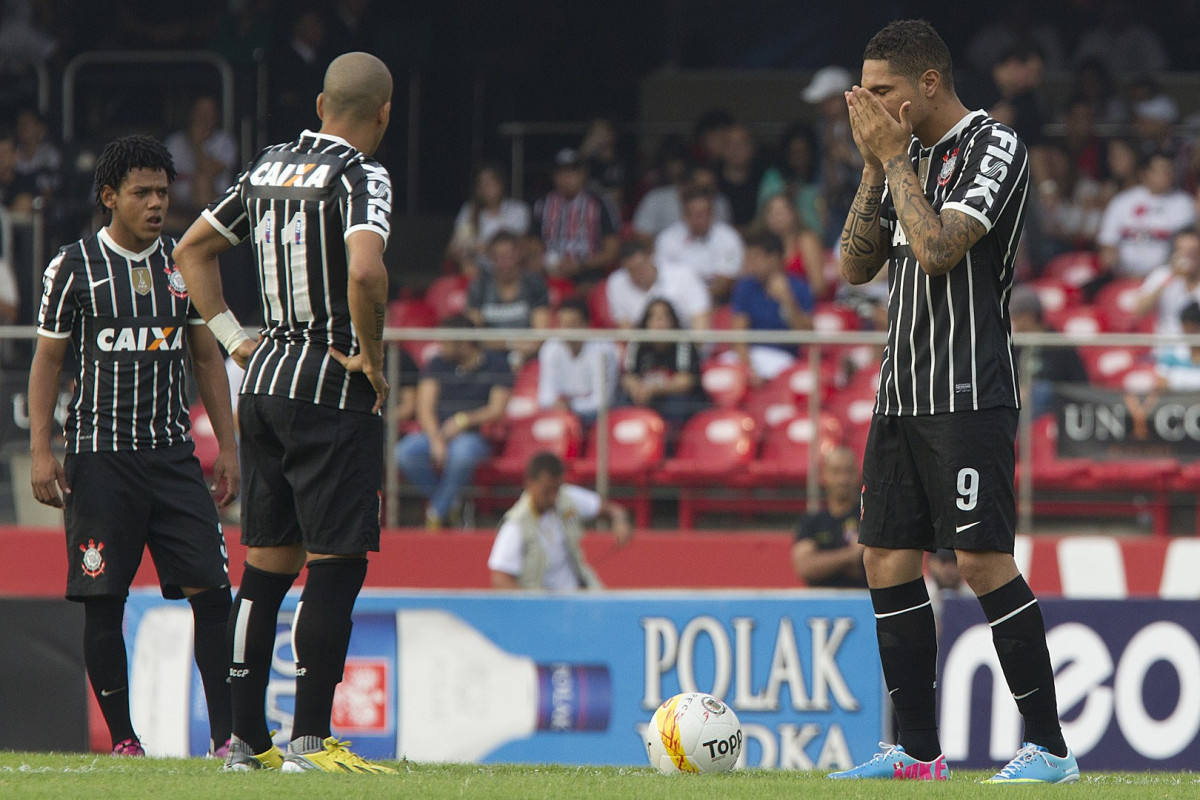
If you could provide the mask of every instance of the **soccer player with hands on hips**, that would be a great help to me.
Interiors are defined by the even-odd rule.
[[[989,623],[1004,676],[1025,723],[1024,746],[988,783],[1054,783],[1078,781],[1080,770],[1062,735],[1042,614],[1014,559],[1015,521],[1014,472],[1019,393],[1008,310],[1016,252],[1027,210],[1029,163],[1025,147],[1012,130],[979,111],[968,111],[956,96],[950,54],[937,32],[925,21],[903,20],[889,23],[865,47],[861,84],[845,92],[851,127],[864,161],[862,180],[841,234],[841,272],[852,285],[866,283],[889,263],[888,339],[864,462],[860,538],[874,612],[883,673],[898,722],[898,741],[867,762],[830,778],[899,778],[939,780],[949,777],[936,726],[936,635],[934,618],[922,573],[923,551],[954,549],[963,578],[978,598]]]
[[[201,315],[232,357],[246,369],[238,406],[245,481],[241,536],[248,549],[246,566],[229,622],[233,735],[225,769],[378,773],[395,771],[361,758],[331,734],[333,694],[342,676],[352,626],[351,613],[367,572],[367,552],[380,549],[379,492],[382,481],[384,423],[379,413],[390,389],[383,375],[383,334],[387,297],[387,271],[382,258],[390,227],[391,187],[388,172],[373,158],[390,120],[392,77],[383,62],[367,53],[342,54],[329,65],[315,106],[322,127],[262,151],[224,196],[213,202],[182,238],[175,256]],[[265,704],[281,602],[306,562],[308,577],[293,617],[291,638],[296,666],[295,714],[286,754],[273,743],[266,721]],[[252,342],[229,310],[222,295],[218,255],[249,238],[254,246],[265,322],[261,340]]]
[[[154,561],[164,598],[188,598],[194,616],[194,654],[203,684],[209,719],[212,755],[225,756],[231,729],[226,627],[231,605],[225,544],[211,490],[224,507],[238,495],[240,476],[227,376],[219,346],[190,303],[188,289],[173,261],[174,240],[161,234],[169,203],[168,188],[176,174],[169,151],[155,139],[129,135],[106,144],[95,165],[96,200],[112,216],[100,232],[64,247],[45,269],[36,350],[28,379],[33,493],[38,502],[64,510],[68,563],[67,598],[85,604],[84,654],[87,673],[112,739],[114,755],[140,756],[145,754],[131,721],[127,657],[122,627],[126,596],[147,546]],[[185,352],[190,353],[193,373],[220,447],[210,486],[206,486],[191,437],[186,395]],[[50,448],[60,375],[68,350],[78,366],[65,426],[66,454],[62,465]]]

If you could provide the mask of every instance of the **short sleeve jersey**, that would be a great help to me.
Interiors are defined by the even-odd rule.
[[[234,245],[249,239],[253,245],[262,295],[263,339],[249,362],[241,393],[274,395],[342,409],[370,413],[376,397],[368,379],[360,373],[348,373],[327,353],[330,347],[353,356],[360,351],[358,336],[351,323],[348,301],[348,258],[345,238],[358,231],[376,232],[386,242],[389,235],[392,191],[386,168],[339,137],[306,131],[295,141],[272,146],[263,151],[228,191],[205,210],[202,215]]]
[[[186,330],[189,324],[203,324],[190,302],[184,282],[171,257],[175,241],[163,236],[139,254],[119,246],[105,230],[63,248],[45,269],[37,334],[50,338],[71,338],[78,362],[73,395],[65,425],[68,453],[121,451],[171,446],[191,440],[186,393]]]
[[[1026,147],[1012,130],[977,110],[967,115],[933,146],[925,149],[915,137],[909,147],[913,166],[935,213],[955,209],[979,221],[987,232],[946,275],[930,276],[923,271],[898,220],[893,197],[885,186],[879,220],[888,240],[889,274],[888,338],[883,360],[876,412],[887,415],[921,415],[998,407],[1019,407],[1019,395],[1008,308],[1017,249],[1026,217],[1029,174]]]

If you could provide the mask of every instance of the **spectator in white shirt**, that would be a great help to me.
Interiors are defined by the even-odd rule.
[[[525,202],[506,197],[507,187],[503,170],[497,165],[485,164],[475,172],[472,196],[461,208],[455,220],[453,236],[448,246],[447,255],[457,262],[463,274],[473,278],[478,276],[479,272],[491,269],[486,247],[498,233],[507,232],[518,237],[525,235],[529,230],[531,218],[530,208]]]
[[[1181,346],[1158,356],[1157,369],[1160,387],[1171,391],[1190,392],[1200,391],[1200,347]],[[1180,311],[1179,324],[1181,332],[1194,336],[1200,334],[1200,305],[1193,300]]]
[[[1152,270],[1146,277],[1139,290],[1134,313],[1143,316],[1157,309],[1155,333],[1174,334],[1181,332],[1179,313],[1190,303],[1200,301],[1200,232],[1195,228],[1187,228],[1176,233],[1173,238],[1169,262]]]
[[[744,250],[741,237],[731,225],[714,220],[712,195],[700,189],[690,188],[684,192],[684,219],[665,230],[656,238],[655,251],[656,262],[661,267],[672,265],[685,267],[692,270],[707,286],[714,303],[721,303],[727,300],[735,278],[742,269]]]
[[[1147,157],[1141,166],[1141,183],[1117,194],[1110,202],[1105,210],[1097,237],[1102,265],[1110,277],[1127,278],[1144,278],[1152,269],[1168,262],[1171,249],[1171,237],[1177,232],[1196,223],[1196,209],[1192,198],[1176,186],[1171,158],[1164,154],[1156,153]]]
[[[600,581],[586,561],[581,545],[584,521],[605,517],[609,519],[618,547],[623,545],[633,536],[628,514],[622,506],[604,499],[593,491],[565,483],[565,465],[556,455],[544,452],[532,456],[526,468],[524,493],[505,517],[497,534],[488,562],[493,588],[565,591],[602,588]]]
[[[611,405],[618,385],[618,356],[615,346],[609,341],[568,341],[558,338],[551,338],[542,345],[538,355],[539,372],[538,391],[538,404],[541,409],[560,408],[571,411],[586,424],[592,424],[602,404]],[[589,314],[586,304],[580,300],[568,299],[561,304],[555,314],[558,329],[583,329],[589,327]]]
[[[605,288],[610,317],[619,327],[627,329],[637,325],[652,299],[666,299],[677,312],[684,327],[700,330],[709,328],[712,303],[707,288],[691,269],[677,265],[657,266],[649,246],[642,240],[634,239],[624,243],[621,251],[620,268],[607,279]]]
[[[657,187],[646,193],[635,209],[632,224],[637,235],[651,241],[663,231],[683,219],[683,195],[689,188],[696,187],[714,193],[714,215],[717,220],[727,223],[732,221],[732,209],[728,198],[718,192],[718,174],[714,168],[705,164],[689,166],[679,182]]]

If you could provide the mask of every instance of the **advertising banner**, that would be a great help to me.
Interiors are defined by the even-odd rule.
[[[871,757],[881,736],[883,691],[870,603],[866,592],[614,592],[571,596],[464,593],[365,591],[357,602],[349,654],[333,710],[333,729],[365,757],[421,761],[645,764],[643,729],[660,702],[681,691],[708,691],[732,705],[743,724],[745,765],[779,768],[843,768]],[[185,604],[164,602],[155,592],[135,592],[126,608],[134,724],[152,755],[202,755],[209,744],[200,678],[192,665],[190,611]],[[278,624],[267,701],[269,724],[285,743],[290,732],[295,682],[289,623],[297,597],[294,592],[285,602]]]
[[[1084,770],[1197,770],[1200,766],[1200,621],[1195,602],[1129,599],[1120,601],[1043,599],[1039,601],[1047,628],[1049,648],[1056,673],[1056,691],[1065,737]],[[1005,763],[1020,748],[1021,720],[1000,669],[991,640],[991,632],[976,599],[949,598],[945,601],[940,652],[939,706],[941,743],[948,761],[966,768],[985,768]]]
[[[1200,458],[1200,396],[1195,393],[1154,392],[1147,394],[1115,391],[1075,384],[1058,384],[1055,389],[1058,412],[1058,456],[1065,458],[1085,458],[1094,460],[1166,457],[1189,461]]]

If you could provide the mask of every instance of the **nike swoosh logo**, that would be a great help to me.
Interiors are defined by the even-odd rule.
[[[89,282],[89,288],[94,289],[100,286],[113,280],[115,276],[112,276],[107,278],[103,279],[97,281]]]
[[[111,690],[101,690],[100,694],[104,697],[108,697],[123,691],[125,691],[125,687]]]
[[[1040,690],[1036,688],[1029,692],[1019,695],[1014,695],[1014,700],[1019,700],[1024,699],[1030,696]]]
[[[968,529],[981,524],[981,521],[976,521],[964,525],[956,526],[956,533],[961,532]]]

